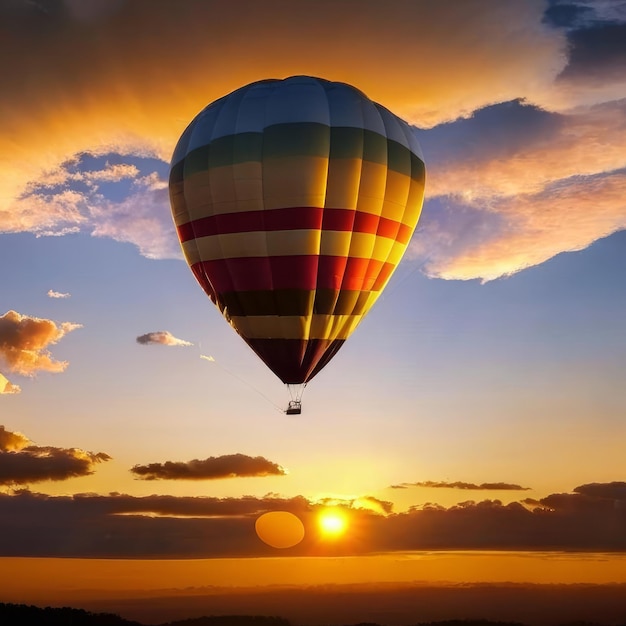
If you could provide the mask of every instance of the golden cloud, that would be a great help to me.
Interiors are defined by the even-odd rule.
[[[69,363],[65,361],[55,361],[46,347],[55,344],[71,331],[83,327],[79,324],[64,322],[58,325],[53,321],[19,314],[11,310],[0,317],[0,357],[10,372],[26,376],[32,376],[41,370],[56,373],[64,371]]]

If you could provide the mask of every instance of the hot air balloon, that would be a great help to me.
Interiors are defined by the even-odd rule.
[[[295,392],[286,413],[300,413],[302,388],[328,364],[379,297],[406,250],[418,221],[423,201],[425,174],[424,160],[412,127],[350,85],[306,76],[295,76],[281,80],[272,79],[251,83],[211,103],[197,115],[182,134],[172,157],[169,185],[172,214],[183,252],[194,276],[227,321],[278,378]]]

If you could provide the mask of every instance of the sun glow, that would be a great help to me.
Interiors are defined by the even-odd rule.
[[[319,525],[322,535],[329,538],[335,538],[344,534],[348,525],[347,516],[342,512],[335,509],[328,509],[320,513],[318,520]]]

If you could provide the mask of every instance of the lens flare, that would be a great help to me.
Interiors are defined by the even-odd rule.
[[[286,511],[272,511],[263,514],[255,521],[255,529],[258,536],[264,543],[278,549],[283,549],[292,547],[300,543],[304,537],[304,527],[300,519],[295,515]]]

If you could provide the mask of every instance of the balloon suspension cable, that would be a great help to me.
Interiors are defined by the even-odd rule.
[[[278,412],[284,413],[284,411],[281,407],[276,404],[268,397],[250,383],[244,379],[227,368],[223,366],[218,362],[212,356],[200,355],[200,358],[211,362],[218,366],[218,367],[231,376],[247,386],[254,391],[264,399],[275,408]]]

